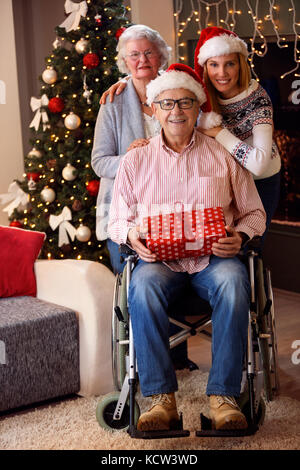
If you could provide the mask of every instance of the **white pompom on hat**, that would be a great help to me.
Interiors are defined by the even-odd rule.
[[[233,32],[219,27],[208,27],[202,30],[195,50],[194,61],[194,66],[195,70],[202,79],[203,77],[203,66],[208,59],[212,57],[225,55],[235,53],[242,53],[247,59],[248,53],[247,44]]]
[[[196,97],[200,104],[200,107],[202,112],[198,121],[198,125],[203,128],[206,129],[221,125],[222,117],[213,111],[212,110],[208,94],[205,86],[202,80],[196,72],[190,67],[184,64],[172,64],[169,68],[158,77],[150,82],[147,86],[147,102],[150,106],[158,96],[163,92],[167,90],[182,88],[191,91]]]

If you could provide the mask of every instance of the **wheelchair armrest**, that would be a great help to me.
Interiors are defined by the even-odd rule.
[[[137,254],[129,245],[125,244],[120,244],[119,250],[121,255],[135,255]]]
[[[245,254],[247,254],[251,251],[258,252],[260,247],[261,241],[261,237],[259,236],[255,236],[245,244],[244,248],[245,250]]]

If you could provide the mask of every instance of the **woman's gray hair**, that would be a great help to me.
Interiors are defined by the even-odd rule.
[[[160,68],[163,69],[167,67],[170,57],[171,47],[169,47],[165,41],[158,32],[154,30],[147,26],[138,24],[140,25],[135,25],[128,27],[121,35],[117,47],[118,56],[117,57],[117,65],[121,73],[130,73],[126,65],[125,59],[126,51],[126,45],[128,41],[133,40],[142,39],[146,38],[147,39],[156,46],[160,54],[161,58]]]

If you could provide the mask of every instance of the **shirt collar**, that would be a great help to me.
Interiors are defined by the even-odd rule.
[[[197,132],[194,128],[193,133],[191,139],[189,143],[183,150],[180,154],[169,148],[165,142],[164,134],[163,133],[163,128],[160,133],[160,140],[162,148],[167,152],[175,156],[181,155],[185,153],[185,152],[189,150],[194,146],[196,139],[196,132]]]

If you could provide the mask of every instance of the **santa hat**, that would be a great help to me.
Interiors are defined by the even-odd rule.
[[[158,95],[167,90],[174,89],[183,88],[193,92],[199,102],[202,113],[198,122],[199,126],[206,129],[221,125],[222,117],[214,112],[212,110],[208,94],[205,86],[202,80],[192,68],[183,64],[172,64],[168,69],[155,79],[150,82],[147,86],[147,103],[151,105]]]
[[[233,32],[219,27],[208,27],[202,30],[196,47],[194,58],[194,67],[199,76],[203,78],[203,66],[208,59],[212,57],[230,54],[233,53],[242,53],[247,59],[248,53],[247,44]]]

